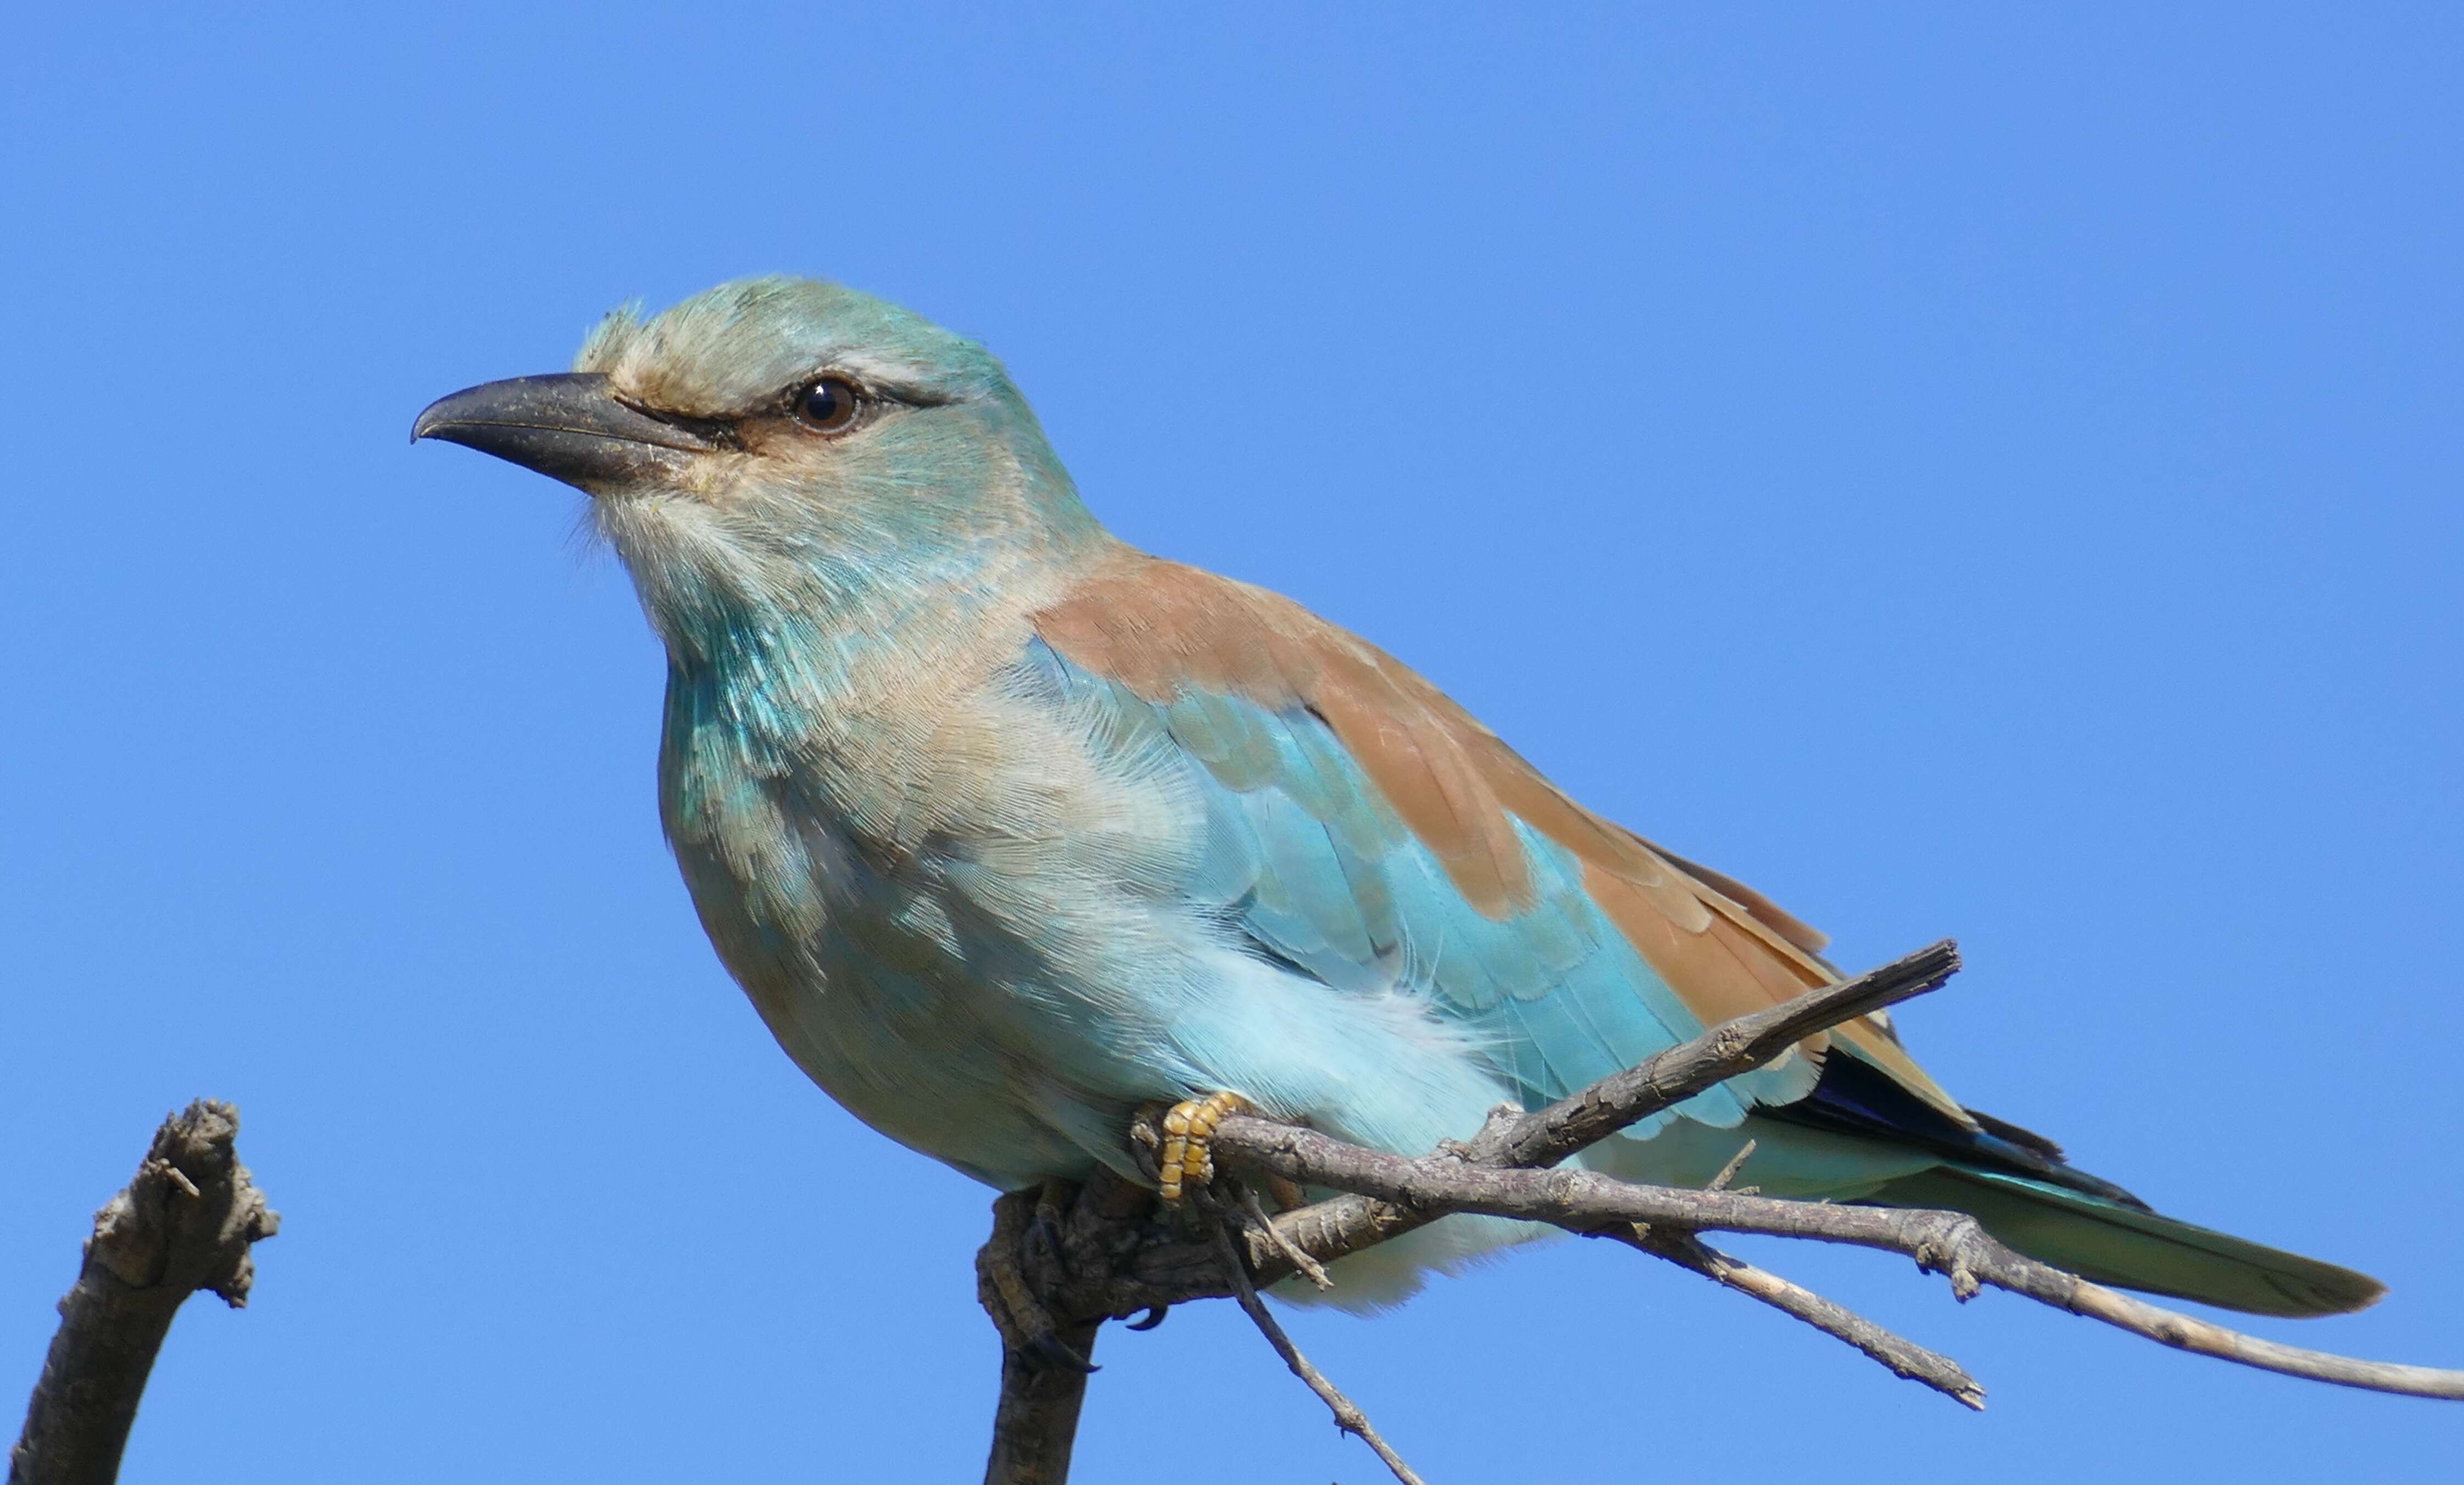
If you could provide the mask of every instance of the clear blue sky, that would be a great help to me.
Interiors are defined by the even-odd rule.
[[[86,1225],[165,1109],[205,1093],[243,1105],[243,1149],[287,1219],[244,1315],[194,1305],[174,1333],[130,1450],[129,1481],[967,1479],[980,1467],[995,1363],[968,1268],[991,1194],[857,1126],[790,1068],[708,951],[658,836],[650,789],[661,660],[613,563],[574,540],[577,494],[462,450],[404,443],[418,407],[473,381],[561,368],[601,311],[764,270],[841,277],[983,338],[1009,361],[1097,511],[1133,541],[1289,592],[1417,663],[1591,804],[1771,891],[1864,965],[1955,933],[1972,969],[1903,1024],[1946,1082],[2177,1212],[2370,1269],[2394,1290],[2374,1313],[2261,1332],[2387,1358],[2464,1365],[2457,1046],[2464,426],[2464,15],[2450,7],[2077,7],[1241,10],[1220,21],[1127,7],[1028,21],[1005,8],[28,8],[0,58],[8,679],[0,749],[0,1397],[12,1428]],[[1751,1245],[1755,1255],[1964,1359],[1992,1390],[1977,1418],[1687,1275],[1561,1242],[1366,1322],[1304,1315],[1294,1332],[1434,1479],[2424,1479],[2455,1468],[2464,1408],[2349,1394],[2185,1358],[1997,1295],[1962,1309],[1898,1259]],[[1083,1480],[1373,1481],[1378,1470],[1222,1306],[1107,1341],[1081,1446]],[[1238,1420],[1160,1447],[1158,1417]]]

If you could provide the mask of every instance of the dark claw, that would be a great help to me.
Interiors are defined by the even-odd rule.
[[[1125,1328],[1132,1331],[1149,1331],[1160,1325],[1168,1315],[1171,1306],[1164,1304],[1151,1306],[1145,1316],[1134,1321],[1126,1322]]]
[[[1027,1363],[1039,1369],[1056,1371],[1068,1370],[1083,1374],[1090,1374],[1102,1368],[1063,1342],[1054,1332],[1046,1331],[1032,1338],[1027,1343],[1023,1354]]]
[[[1066,1275],[1067,1270],[1063,1254],[1063,1235],[1060,1216],[1050,1206],[1039,1205],[1021,1237],[1023,1271],[1032,1276]]]

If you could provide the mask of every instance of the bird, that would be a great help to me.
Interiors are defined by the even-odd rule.
[[[1006,1193],[1111,1171],[1148,1184],[1128,1132],[1147,1108],[1176,1104],[1185,1126],[1240,1107],[1404,1156],[1473,1135],[1499,1103],[1537,1108],[1731,1018],[1840,980],[1820,933],[1747,885],[1583,808],[1416,670],[1286,597],[1134,549],[1098,522],[1001,362],[979,344],[885,300],[827,280],[772,275],[725,283],[652,316],[627,305],[592,329],[569,371],[490,382],[442,398],[418,415],[411,437],[466,445],[573,486],[630,578],[668,660],[657,786],[663,828],[709,941],[787,1055],[821,1088],[879,1133]],[[2313,1317],[2363,1308],[2384,1291],[2366,1275],[2159,1214],[2124,1189],[2073,1168],[2054,1142],[1961,1103],[1919,1066],[1885,1015],[1842,1025],[1583,1151],[1576,1164],[1620,1178],[1700,1188],[1730,1168],[1770,1195],[1963,1211],[2017,1250],[2098,1281],[2256,1314]],[[1533,1225],[1458,1214],[1338,1262],[1326,1301],[1369,1312],[1535,1234]]]

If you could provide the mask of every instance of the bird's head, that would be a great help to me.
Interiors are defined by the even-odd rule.
[[[609,316],[590,335],[569,373],[490,382],[443,398],[419,415],[412,436],[457,442],[545,473],[592,494],[592,518],[631,570],[652,620],[673,647],[697,650],[710,631],[787,619],[881,622],[885,609],[950,603],[1017,568],[1084,550],[1101,538],[1028,408],[996,360],[980,346],[889,303],[829,282],[775,276],[722,285],[647,319],[629,308]]]

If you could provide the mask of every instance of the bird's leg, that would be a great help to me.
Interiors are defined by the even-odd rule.
[[[1252,1112],[1256,1106],[1245,1097],[1236,1092],[1219,1091],[1203,1099],[1175,1103],[1161,1118],[1162,1142],[1156,1158],[1159,1194],[1167,1206],[1177,1206],[1190,1187],[1203,1188],[1214,1176],[1210,1139],[1218,1124],[1229,1114]]]
[[[1043,1192],[1007,1192],[994,1202],[995,1231],[978,1254],[979,1299],[1001,1335],[1006,1349],[1027,1362],[1041,1367],[1092,1371],[1092,1364],[1061,1340],[1050,1313],[1027,1278],[1023,1262],[1027,1234]]]

